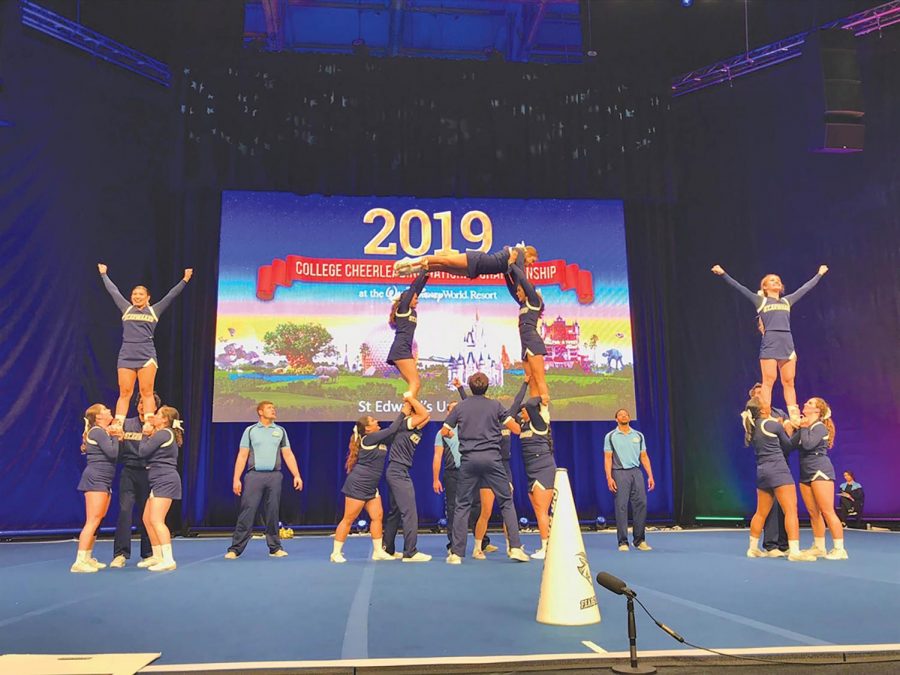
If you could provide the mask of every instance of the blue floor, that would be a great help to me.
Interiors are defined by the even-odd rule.
[[[582,640],[590,640],[608,651],[627,651],[624,599],[598,588],[602,623],[585,627],[552,627],[535,622],[542,564],[516,564],[495,553],[486,561],[467,559],[459,568],[443,563],[445,536],[421,535],[419,549],[436,556],[430,564],[369,563],[370,540],[354,537],[345,545],[346,565],[329,564],[330,538],[308,537],[286,541],[287,559],[268,559],[264,541],[254,540],[237,562],[222,559],[228,543],[221,539],[175,540],[177,572],[154,574],[132,567],[89,575],[69,574],[75,543],[0,544],[0,653],[161,652],[164,664],[245,661],[589,653]],[[592,572],[607,571],[625,579],[659,618],[694,643],[715,648],[900,643],[900,555],[900,534],[847,531],[848,562],[790,563],[782,559],[746,559],[747,530],[648,533],[653,552],[618,552],[611,533],[584,534]],[[638,614],[639,645],[642,650],[671,649],[679,645]],[[111,544],[101,541],[97,557],[109,561]],[[525,546],[533,551],[538,537],[525,534]]]

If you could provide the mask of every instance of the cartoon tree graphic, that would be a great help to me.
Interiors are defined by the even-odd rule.
[[[315,323],[309,323],[299,324],[290,322],[277,325],[274,331],[267,332],[264,336],[265,354],[278,354],[286,358],[290,367],[295,368],[313,364],[317,356],[327,357],[333,356],[337,353],[332,344],[333,339],[331,335],[322,325]]]
[[[599,338],[597,334],[592,334],[588,342],[588,346],[592,349],[593,358],[592,360],[596,363],[596,349],[599,343]]]

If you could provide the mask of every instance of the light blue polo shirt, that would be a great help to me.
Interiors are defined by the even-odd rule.
[[[640,464],[640,453],[646,450],[645,440],[642,433],[632,428],[626,435],[617,428],[606,434],[604,442],[604,452],[613,453],[613,469],[622,469],[638,468]]]
[[[239,448],[249,448],[250,452],[247,466],[248,470],[265,471],[279,471],[281,467],[281,456],[280,449],[285,448],[290,448],[290,443],[285,429],[274,423],[269,426],[265,426],[259,422],[246,428],[243,433]]]
[[[459,469],[461,458],[459,447],[459,440],[455,428],[451,436],[443,437],[440,431],[436,434],[434,443],[435,447],[442,447],[449,451],[451,458],[446,458],[446,451],[443,461],[443,469],[452,468],[448,465],[452,462],[453,468]]]

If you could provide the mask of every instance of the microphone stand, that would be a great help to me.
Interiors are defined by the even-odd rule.
[[[610,669],[616,673],[647,674],[656,673],[657,669],[652,666],[638,665],[636,642],[636,629],[633,596],[634,598],[634,592],[626,592],[627,600],[627,609],[628,631],[630,650],[630,665],[626,666],[614,666]]]

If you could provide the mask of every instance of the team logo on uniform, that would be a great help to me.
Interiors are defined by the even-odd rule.
[[[281,431],[276,429],[272,431],[272,436],[276,438],[280,438],[282,434],[282,432]]]
[[[578,572],[591,584],[591,578],[588,560],[584,552],[580,552],[576,554],[577,568]]]

